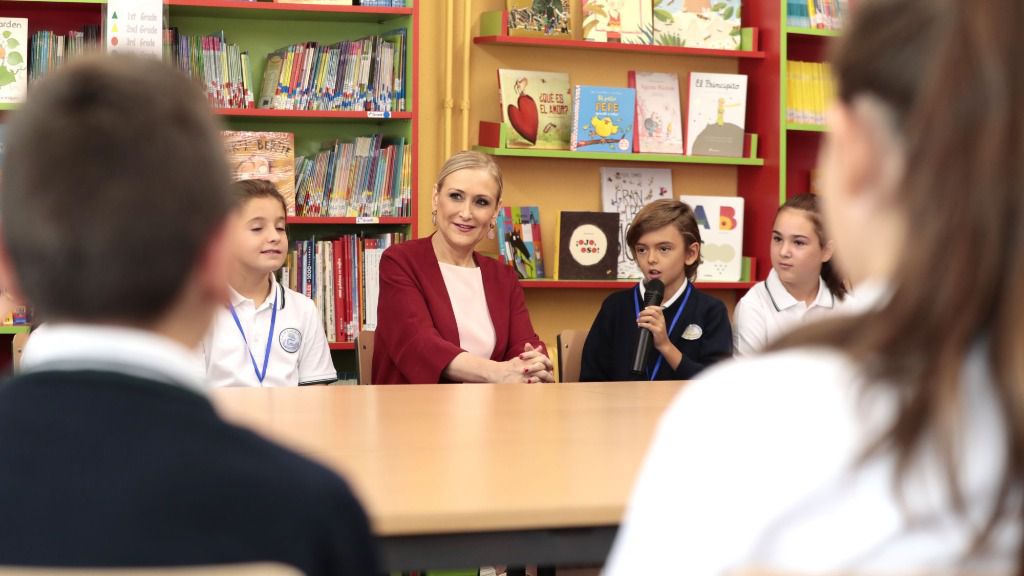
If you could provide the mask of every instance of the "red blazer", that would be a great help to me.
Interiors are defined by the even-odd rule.
[[[442,372],[462,350],[459,345],[459,334],[451,302],[429,237],[392,246],[384,252],[380,265],[380,292],[372,369],[372,384],[438,383],[446,381]],[[474,252],[473,257],[481,272],[487,302],[497,341],[490,360],[501,361],[510,359],[522,352],[527,342],[536,347],[544,347],[531,325],[525,302],[523,290],[512,268]]]

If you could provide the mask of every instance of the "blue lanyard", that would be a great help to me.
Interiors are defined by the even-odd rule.
[[[688,301],[692,288],[692,283],[688,283],[687,288],[683,296],[682,302],[673,319],[668,329],[666,334],[669,339]],[[659,353],[653,372],[648,372],[649,380],[653,381],[658,373],[665,358]],[[634,294],[634,298],[636,313],[636,317],[639,317],[640,311],[640,301],[639,296],[640,292],[639,283]]]
[[[269,362],[269,357],[272,345],[276,321],[277,303],[278,290],[274,290],[275,295],[274,299],[269,333],[267,339],[262,372],[257,365],[256,361],[249,346],[242,326],[233,306],[229,303],[229,309],[236,325],[246,345],[246,350],[249,355],[258,381],[262,384],[266,376]]]

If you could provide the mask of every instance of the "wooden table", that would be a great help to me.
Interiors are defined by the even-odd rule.
[[[494,563],[600,564],[605,558],[659,416],[683,384],[679,382],[620,382],[580,384],[488,385],[342,386],[262,389],[239,388],[214,390],[212,399],[226,419],[247,426],[340,472],[347,478],[366,507],[375,533],[380,537],[386,569],[453,568]]]

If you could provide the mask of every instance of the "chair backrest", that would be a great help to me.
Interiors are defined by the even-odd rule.
[[[19,333],[14,335],[12,342],[12,372],[18,372],[23,351],[30,335],[29,333]]]
[[[559,382],[578,382],[580,375],[583,346],[589,332],[589,329],[564,330],[557,335]]]
[[[295,567],[275,562],[253,562],[255,563],[147,568],[66,568],[44,567],[0,567],[0,576],[197,576],[302,576],[302,572]]]
[[[358,353],[357,367],[359,376],[359,385],[365,385],[371,384],[374,341],[374,331],[363,330],[359,332],[356,342]]]

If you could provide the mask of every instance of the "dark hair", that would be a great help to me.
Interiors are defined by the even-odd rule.
[[[234,182],[231,187],[233,199],[236,208],[242,207],[250,200],[258,198],[269,198],[277,200],[280,203],[285,214],[287,214],[287,204],[285,198],[281,194],[273,183],[264,179],[247,179]]]
[[[871,95],[888,106],[904,141],[906,172],[895,202],[913,223],[913,237],[890,281],[891,296],[881,307],[858,318],[839,319],[809,326],[777,343],[774,348],[824,344],[839,348],[864,369],[870,386],[892,390],[898,402],[896,418],[865,454],[865,458],[890,449],[897,459],[896,484],[899,489],[922,450],[935,448],[943,464],[951,507],[969,525],[958,475],[959,415],[963,409],[963,373],[969,351],[983,341],[990,378],[984,381],[998,400],[1006,445],[1005,467],[986,522],[975,535],[972,552],[985,545],[1004,518],[1019,524],[1023,516],[1020,496],[1024,485],[1024,324],[1024,194],[1024,116],[1017,110],[1024,99],[1024,59],[1020,58],[1019,29],[1024,23],[1024,4],[1016,0],[864,0],[834,54],[833,63],[841,100],[849,104],[862,95]],[[1017,574],[1024,574],[1024,546],[1018,546]]]
[[[157,60],[121,55],[84,57],[39,82],[25,105],[11,116],[0,206],[0,222],[12,263],[26,297],[42,316],[56,320],[106,321],[136,324],[155,320],[171,306],[202,252],[230,210],[229,175],[217,124],[201,91],[184,76]]]
[[[688,204],[673,199],[660,199],[646,205],[636,214],[626,234],[626,242],[635,259],[635,247],[641,237],[650,232],[671,225],[679,231],[684,240],[684,252],[693,242],[702,243],[696,219],[692,209]],[[702,259],[698,251],[698,258],[691,264],[685,266],[686,277],[692,282],[696,279],[697,271]]]
[[[777,210],[776,219],[785,210],[798,210],[803,212],[810,221],[819,240],[820,247],[824,247],[829,242],[824,232],[817,195],[806,193],[792,197],[782,206]],[[822,263],[820,276],[824,281],[826,286],[834,297],[840,300],[844,299],[848,292],[846,285],[833,264],[833,260]]]

